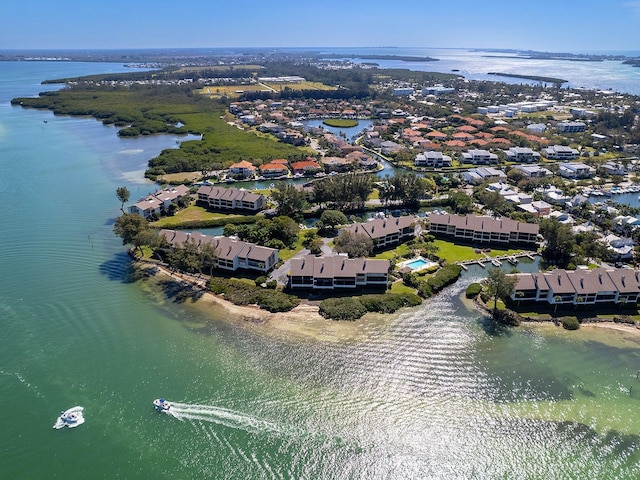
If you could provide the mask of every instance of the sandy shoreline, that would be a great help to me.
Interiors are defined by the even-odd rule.
[[[351,341],[366,338],[372,329],[382,328],[395,319],[404,310],[388,315],[368,313],[356,322],[329,320],[320,315],[318,306],[302,303],[288,312],[271,313],[256,306],[238,306],[205,289],[205,280],[191,275],[173,272],[161,265],[152,262],[138,261],[137,268],[144,273],[142,280],[154,286],[160,286],[168,281],[174,282],[175,288],[183,290],[192,301],[186,302],[187,307],[195,309],[214,321],[222,321],[270,335],[290,339],[311,339],[324,342],[332,342]]]
[[[168,281],[174,282],[174,288],[188,293],[188,297],[193,299],[185,305],[202,313],[212,321],[222,321],[243,327],[260,334],[279,337],[283,339],[294,340],[304,339],[325,342],[346,342],[367,339],[373,330],[382,330],[403,313],[417,310],[421,307],[405,308],[393,314],[381,314],[369,313],[356,321],[337,321],[324,318],[320,315],[318,306],[304,303],[287,312],[272,313],[255,306],[238,306],[205,289],[205,279],[186,274],[172,272],[164,266],[153,262],[137,261],[138,269],[144,273],[143,280],[157,287]],[[583,332],[597,328],[637,336],[640,340],[640,329],[633,325],[604,320],[581,323],[580,328]],[[547,320],[530,319],[523,317],[522,326],[533,326],[563,328],[551,319]],[[460,298],[467,309],[488,315],[488,310],[476,301],[465,299],[463,293]]]

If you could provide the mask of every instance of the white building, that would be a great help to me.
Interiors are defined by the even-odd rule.
[[[592,168],[582,163],[578,162],[572,162],[568,163],[559,163],[559,173],[562,177],[572,179],[579,179],[588,178],[592,177],[595,173],[595,169]]]
[[[506,156],[508,161],[512,162],[527,163],[531,163],[536,162],[540,160],[540,155],[538,152],[534,152],[531,148],[521,147],[511,147],[510,149],[505,151]]]
[[[415,166],[431,167],[435,167],[452,166],[452,160],[450,156],[444,155],[440,152],[432,151],[426,151],[422,153],[417,155],[414,161]]]
[[[480,167],[461,173],[461,178],[466,182],[470,184],[476,185],[488,182],[493,183],[493,182],[506,181],[507,177],[505,173],[500,170],[490,167]]]
[[[562,133],[575,133],[584,132],[586,129],[586,124],[582,122],[558,122],[556,125],[557,132]]]
[[[490,152],[486,150],[478,149],[473,149],[466,152],[462,152],[460,156],[460,160],[465,163],[480,164],[487,164],[498,163],[498,159],[497,155]]]
[[[553,175],[551,171],[539,165],[516,165],[514,168],[518,171],[522,172],[525,177],[529,178],[542,178]]]
[[[555,145],[542,149],[542,152],[544,156],[550,159],[561,160],[571,160],[577,158],[579,155],[579,151],[575,149],[565,146],[559,145]]]

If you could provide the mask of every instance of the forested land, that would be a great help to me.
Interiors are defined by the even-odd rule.
[[[35,98],[16,98],[11,103],[27,107],[48,109],[59,115],[92,116],[107,125],[114,125],[120,128],[119,136],[136,136],[162,133],[179,134],[202,134],[202,140],[183,141],[178,149],[166,149],[157,157],[150,160],[146,176],[152,179],[160,175],[177,172],[222,169],[239,160],[247,159],[257,164],[276,158],[305,158],[306,150],[265,137],[241,130],[226,123],[222,117],[227,113],[227,106],[222,102],[194,94],[189,86],[152,86],[142,85],[129,88],[121,87],[110,88],[84,87],[68,88],[54,92],[46,92]]]

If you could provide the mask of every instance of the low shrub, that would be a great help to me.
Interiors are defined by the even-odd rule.
[[[319,307],[319,313],[326,318],[337,320],[348,320],[353,321],[358,319],[368,312],[358,298],[350,297],[345,297],[343,298],[329,298],[322,301]]]
[[[267,277],[261,275],[256,278],[255,281],[256,286],[260,286],[265,283],[267,282]]]
[[[258,299],[258,305],[262,308],[272,313],[289,311],[298,305],[300,301],[297,297],[278,291],[272,291],[268,292],[262,291]]]
[[[467,288],[465,294],[467,299],[468,298],[475,298],[482,290],[482,285],[479,283],[471,283]]]
[[[216,277],[212,277],[208,283],[209,290],[216,294],[225,294],[225,299],[236,305],[251,305],[256,304],[262,308],[270,312],[281,312],[290,310],[299,304],[299,298],[279,291],[266,291],[258,286],[235,279],[227,279]],[[267,283],[268,287],[271,282],[275,282],[275,279]]]
[[[579,329],[580,325],[578,319],[575,317],[562,317],[561,320],[562,327],[568,330],[575,330]]]
[[[423,302],[418,295],[406,293],[407,294],[386,293],[380,294],[365,295],[359,298],[360,301],[365,308],[369,312],[388,313],[392,313],[405,306],[415,306],[419,305]]]
[[[417,289],[419,294],[424,298],[428,298],[432,295],[437,293],[446,287],[456,282],[462,271],[462,266],[454,264],[450,264],[442,267],[434,274],[423,279],[414,273],[410,273],[404,276],[403,280],[406,285]]]

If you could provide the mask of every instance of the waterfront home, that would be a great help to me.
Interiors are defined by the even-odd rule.
[[[507,181],[507,175],[500,170],[490,167],[477,167],[466,172],[462,172],[460,176],[464,181],[470,184],[477,185],[489,182],[494,183],[492,182]]]
[[[259,167],[260,172],[263,177],[268,178],[274,178],[285,177],[289,174],[289,170],[285,164],[272,162],[270,163],[264,164]]]
[[[319,163],[314,160],[302,160],[298,162],[293,162],[291,165],[291,169],[295,175],[314,175],[317,173],[322,171],[322,168]]]
[[[429,222],[429,233],[436,235],[443,235],[468,242],[479,243],[522,244],[535,244],[538,240],[539,228],[537,224],[521,222],[506,218],[497,219],[489,217],[482,217],[469,214],[464,216],[449,214],[439,214],[433,213],[428,216]]]
[[[290,165],[292,170],[295,175],[313,175],[323,170],[319,163],[314,160],[304,160],[302,161],[294,162]]]
[[[627,175],[628,171],[623,164],[609,161],[600,166],[600,167],[606,174],[611,175],[618,175],[622,176]]]
[[[233,176],[240,176],[245,178],[252,177],[256,169],[254,165],[249,162],[245,160],[236,163],[230,166],[228,170],[228,173]]]
[[[518,279],[510,299],[518,301],[526,301],[545,302],[551,305],[562,304],[574,305],[611,303],[616,304],[636,304],[640,293],[640,271],[627,269],[598,268],[591,270],[582,270],[570,271],[558,269],[549,272],[523,273],[513,275]]]
[[[519,147],[512,147],[505,151],[506,156],[508,161],[512,162],[527,163],[531,163],[536,162],[540,160],[540,155],[538,152],[534,152],[531,148]]]
[[[147,218],[154,216],[158,217],[162,214],[167,213],[171,204],[175,204],[179,199],[189,195],[189,188],[184,185],[177,185],[150,194],[146,197],[141,199],[133,205],[129,207],[129,212],[133,214],[137,214]]]
[[[263,209],[266,203],[265,195],[252,193],[244,189],[229,188],[218,186],[210,186],[206,185],[200,187],[197,192],[197,203],[210,209],[217,210],[229,210],[257,212]]]
[[[345,158],[339,157],[324,157],[321,161],[323,165],[326,172],[338,172],[340,173],[349,171],[354,169],[354,163],[352,159]]]
[[[579,151],[575,149],[571,148],[567,146],[557,145],[552,146],[548,147],[542,149],[543,155],[549,159],[562,160],[573,160],[579,156]]]
[[[413,238],[416,234],[415,229],[416,218],[408,216],[402,216],[398,217],[394,217],[374,218],[362,223],[354,223],[344,228],[354,234],[364,234],[373,240],[375,249],[379,249],[394,245]]]
[[[338,255],[323,257],[317,257],[313,255],[309,255],[299,258],[292,258],[290,262],[289,281],[288,287],[294,289],[320,289],[324,290],[351,289],[369,287],[386,288],[390,264],[389,260],[379,260],[364,258],[357,258],[351,259],[346,256]]]
[[[498,159],[497,155],[490,152],[486,150],[478,149],[472,149],[466,152],[461,152],[459,160],[464,163],[481,164],[487,164],[498,163]]]
[[[559,166],[558,172],[562,177],[570,179],[580,179],[589,178],[595,175],[595,169],[584,164],[579,162],[568,162],[564,163],[560,163]]]
[[[426,151],[415,156],[414,164],[415,166],[428,167],[432,167],[439,168],[445,166],[452,166],[452,160],[450,156],[444,155],[438,151]]]
[[[194,242],[198,248],[205,244],[211,244],[216,250],[216,268],[231,271],[235,271],[239,269],[250,270],[266,273],[274,267],[278,261],[278,250],[239,240],[233,237],[215,236],[210,236],[195,232],[188,232],[163,229],[158,234],[165,239],[170,248],[183,247],[186,242]]]

